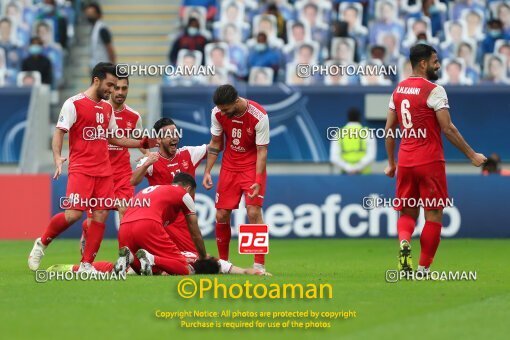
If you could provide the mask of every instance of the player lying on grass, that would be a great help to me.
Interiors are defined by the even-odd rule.
[[[271,276],[271,273],[264,273],[252,268],[244,268],[238,267],[229,262],[220,259],[212,258],[204,260],[198,260],[198,254],[187,252],[181,252],[188,262],[190,274],[229,274],[260,275]],[[130,275],[137,273],[130,267],[134,260],[134,257],[128,247],[119,248],[119,257],[115,263],[104,261],[99,261],[92,263],[93,267],[99,272],[112,273],[110,272],[120,273],[125,271]],[[79,265],[74,264],[57,264],[49,267],[46,271],[65,272],[77,272],[79,268]],[[159,272],[156,274],[165,275],[170,275],[169,273],[163,272]]]
[[[225,260],[201,257],[196,249],[200,249],[201,245],[197,246],[196,237],[192,238],[194,227],[189,221],[192,217],[188,214],[185,221],[188,229],[186,233],[172,233],[176,223],[170,223],[164,227],[161,223],[149,219],[155,216],[141,208],[129,207],[127,216],[131,216],[132,224],[121,223],[119,235],[119,259],[114,263],[102,261],[91,263],[97,271],[106,272],[117,272],[140,273],[139,269],[130,268],[138,265],[144,268],[143,260],[139,260],[140,264],[134,265],[135,260],[132,251],[137,251],[137,257],[144,256],[149,259],[155,254],[181,262],[185,262],[187,266],[187,272],[179,265],[172,264],[169,270],[162,269],[162,265],[158,266],[160,270],[154,270],[154,274],[171,275],[204,274],[236,274],[259,275],[271,275],[253,268],[240,268]],[[171,210],[175,215],[175,208],[173,203],[162,205],[158,197],[172,201],[170,195],[175,195],[175,185],[150,186],[137,195],[146,198],[150,198],[151,208],[156,206],[159,214],[164,213],[163,209]],[[194,193],[191,189],[194,180],[189,174],[181,173],[175,176],[174,182],[186,188],[187,194]],[[78,265],[54,265],[47,269],[50,271],[77,271]],[[144,218],[136,220],[136,216],[147,216],[148,220]],[[141,226],[134,230],[133,224]],[[150,271],[141,272],[151,276]],[[141,209],[140,211],[132,213],[129,211]],[[155,197],[157,190],[159,195],[166,195]],[[148,226],[147,230],[143,230],[143,226]],[[127,243],[132,246],[121,246]],[[149,228],[155,224],[155,229]],[[174,244],[172,237],[177,240]],[[171,215],[167,217],[171,222]],[[143,246],[144,250],[140,251]]]

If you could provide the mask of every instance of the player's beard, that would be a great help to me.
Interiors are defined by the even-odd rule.
[[[121,106],[119,105],[123,105],[126,99],[126,97],[120,96],[116,96],[114,97],[113,98],[113,102],[115,102],[115,104]]]
[[[164,148],[166,153],[171,157],[172,157],[176,154],[177,148],[177,143],[170,143],[164,146]]]
[[[101,85],[97,90],[96,94],[98,98],[105,100],[108,100],[110,96],[110,93],[107,93],[106,90],[102,89]]]
[[[437,71],[439,71],[434,69],[434,68],[428,68],[426,74],[427,72],[427,76],[428,80],[432,80],[434,81],[439,79],[439,77]]]

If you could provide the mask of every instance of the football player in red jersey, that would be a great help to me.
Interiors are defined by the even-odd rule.
[[[115,207],[119,214],[120,222],[127,208],[127,204],[134,195],[134,186],[130,184],[130,179],[132,172],[130,160],[130,155],[128,149],[120,146],[108,144],[110,162],[112,169],[114,187]],[[128,76],[121,76],[114,87],[114,91],[110,97],[109,102],[113,107],[118,130],[125,136],[129,136],[130,132],[135,129],[140,131],[143,127],[142,122],[141,115],[126,104],[125,103],[129,89],[129,80]],[[89,226],[92,218],[92,211],[87,211],[87,218],[82,225],[84,230]],[[85,244],[84,235],[82,234],[80,245],[82,254]],[[148,154],[150,152],[144,148],[139,150],[144,154]]]
[[[154,130],[165,138],[158,138],[159,148],[158,153],[151,153],[140,161],[132,175],[131,180],[131,185],[138,185],[146,176],[150,186],[171,184],[176,174],[181,173],[187,173],[195,177],[196,168],[205,157],[207,150],[207,145],[178,147],[179,139],[175,123],[169,118],[162,118],[154,124]],[[181,249],[194,249],[194,245],[190,238],[183,213],[175,221],[165,228],[176,245]]]
[[[164,227],[174,222],[180,213],[184,214],[187,227],[198,254],[200,261],[208,258],[198,223],[193,198],[196,188],[196,182],[190,174],[180,173],[174,177],[173,185],[163,185],[149,186],[136,195],[137,199],[150,201],[150,205],[128,208],[119,230],[119,248],[127,247],[131,253],[135,253],[139,260],[135,259],[131,266],[135,271],[147,275],[152,275],[153,266],[169,274],[178,275],[185,275],[190,274],[190,268],[186,259],[165,231]]]
[[[90,271],[94,270],[91,264],[99,249],[104,233],[105,223],[110,207],[105,205],[113,196],[113,182],[108,150],[108,143],[129,148],[150,148],[157,144],[156,140],[147,138],[140,140],[111,137],[104,132],[114,132],[117,127],[112,106],[107,101],[117,82],[117,78],[114,65],[110,63],[98,63],[91,72],[91,84],[87,90],[66,100],[62,108],[54,134],[52,144],[53,154],[56,167],[54,178],[58,178],[62,172],[62,165],[68,159],[61,156],[64,133],[69,132],[69,172],[66,195],[71,199],[65,207],[65,212],[53,216],[43,235],[35,241],[28,260],[30,270],[37,270],[46,248],[52,240],[81,218],[83,211],[92,209],[92,221],[85,231],[86,242],[80,265],[80,271]],[[92,206],[92,201],[98,203]]]
[[[441,135],[441,130],[448,140],[468,157],[474,166],[480,167],[487,159],[483,154],[477,153],[469,146],[450,119],[449,105],[446,93],[443,87],[431,82],[438,79],[438,72],[440,65],[436,50],[427,44],[417,44],[410,49],[410,60],[413,70],[413,75],[398,84],[391,97],[385,131],[395,130],[398,124],[403,132],[415,131],[412,133],[404,134],[399,147],[397,164],[394,157],[395,141],[387,132],[386,149],[388,157],[388,165],[385,170],[385,174],[390,177],[397,175],[396,197],[405,203],[409,198],[431,203],[423,207],[426,221],[420,239],[421,249],[418,270],[427,273],[439,246],[443,212],[448,196],[445,167],[445,161]],[[412,272],[411,239],[419,213],[419,207],[402,205],[394,208],[400,211],[397,227],[400,245],[398,269]],[[419,130],[424,132],[426,137],[420,136]]]
[[[128,149],[120,146],[109,144],[109,155],[113,173],[114,189],[115,198],[127,201],[134,196],[134,187],[130,182],[132,171],[130,160],[130,155]],[[119,77],[117,84],[114,88],[114,92],[109,101],[114,110],[117,126],[124,131],[126,136],[133,130],[141,131],[143,127],[142,122],[141,115],[136,111],[125,103],[129,89],[129,77]],[[121,220],[127,208],[124,203],[116,207],[119,213],[119,219]],[[150,150],[140,149],[143,154],[147,154]]]
[[[245,195],[247,214],[250,224],[263,224],[262,208],[266,186],[266,171],[267,149],[269,142],[269,122],[267,114],[260,104],[239,96],[237,91],[232,85],[221,85],[215,90],[213,101],[216,106],[212,109],[211,124],[212,139],[209,143],[207,161],[202,185],[209,190],[213,185],[211,171],[223,145],[225,145],[216,196],[216,238],[220,259],[228,260],[231,235],[230,223],[232,210],[238,208],[241,196]],[[254,268],[265,272],[265,254],[256,254],[254,260]]]

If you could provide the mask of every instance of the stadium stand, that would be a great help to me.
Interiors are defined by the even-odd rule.
[[[215,76],[199,77],[134,76],[130,88],[129,101],[142,115],[148,124],[161,115],[176,114],[169,92],[199,86],[190,95],[194,98],[205,98],[199,103],[193,100],[193,115],[185,115],[194,124],[203,110],[210,110],[209,90],[213,85],[229,82],[242,88],[258,88],[265,104],[268,91],[275,95],[275,103],[279,103],[288,92],[285,85],[298,86],[310,103],[323,103],[316,98],[336,98],[336,87],[342,86],[344,91],[353,93],[345,99],[357,98],[358,91],[383,97],[392,90],[395,84],[409,75],[408,47],[417,42],[426,42],[437,48],[442,64],[441,84],[463,86],[458,98],[470,97],[473,91],[505,93],[510,77],[510,0],[462,0],[450,1],[428,0],[336,0],[264,1],[242,0],[170,0],[163,3],[159,0],[101,0],[104,20],[111,30],[118,63],[157,65],[215,65]],[[51,63],[51,92],[47,99],[41,90],[37,98],[50,102],[50,116],[46,120],[47,109],[35,104],[36,126],[44,126],[45,140],[33,141],[44,148],[37,158],[48,160],[42,168],[49,171],[52,167],[51,161],[50,138],[63,100],[83,90],[89,84],[90,24],[84,21],[82,9],[88,0],[0,0],[0,87],[8,88],[48,82],[47,74],[36,75],[33,68],[23,68],[23,62],[40,49],[30,45],[30,39],[36,35],[43,43],[42,53]],[[317,75],[306,79],[296,76],[296,66],[301,63],[324,65],[372,65],[397,66],[397,74],[377,77]],[[325,161],[319,149],[309,155],[296,155],[292,160]],[[270,160],[287,161],[276,152],[272,152]],[[320,119],[314,109],[308,114],[314,122]],[[460,160],[457,154],[447,152],[448,159]],[[330,110],[337,104],[331,103],[319,110]],[[190,19],[199,30],[189,30]],[[362,99],[354,103],[363,110]],[[199,44],[192,43],[198,36],[202,37]],[[380,117],[371,123],[379,124]],[[378,162],[385,156],[379,154]]]
[[[378,81],[368,82],[361,77],[353,77],[336,82],[326,77],[303,80],[296,79],[293,73],[301,53],[308,53],[311,57],[299,61],[326,65],[352,63],[360,65],[368,64],[400,65],[407,56],[409,47],[418,42],[428,43],[438,50],[440,59],[444,59],[442,80],[443,84],[450,84],[449,77],[458,78],[453,83],[460,85],[493,84],[508,85],[510,42],[510,2],[499,0],[458,0],[454,1],[432,0],[361,0],[357,1],[319,0],[235,1],[183,0],[180,9],[182,32],[176,40],[188,35],[186,27],[190,18],[194,17],[201,23],[199,35],[212,44],[224,43],[228,50],[223,67],[216,65],[221,74],[228,73],[228,79],[237,82],[253,82],[252,69],[268,68],[272,70],[274,82],[286,82],[291,85],[314,85],[319,84],[334,85],[391,85],[402,79],[401,71],[397,76],[388,75]],[[459,76],[447,74],[447,64],[451,73],[459,72]],[[201,84],[216,83],[215,79],[209,79]],[[173,56],[179,54],[174,45]],[[166,84],[172,83],[171,79],[165,79]],[[205,52],[199,47],[200,55]],[[206,45],[205,50],[213,50]]]

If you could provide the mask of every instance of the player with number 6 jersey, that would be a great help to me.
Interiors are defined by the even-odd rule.
[[[213,98],[216,107],[213,108],[211,116],[211,131],[212,137],[208,149],[207,162],[202,185],[208,190],[213,187],[211,171],[220,151],[224,144],[224,151],[216,195],[216,238],[220,259],[228,260],[231,235],[230,223],[232,209],[238,209],[241,197],[244,193],[249,224],[263,224],[262,213],[261,209],[263,204],[266,187],[266,172],[267,150],[269,142],[269,120],[267,114],[260,104],[239,96],[237,91],[232,85],[222,85],[216,89]],[[261,271],[265,271],[265,254],[255,254],[254,268]]]
[[[395,130],[398,124],[401,130],[406,131],[414,130],[413,133],[403,133],[398,154],[398,168],[394,156],[395,141],[392,133],[386,135],[386,149],[388,157],[388,165],[385,170],[386,175],[390,177],[397,176],[396,197],[407,203],[411,199],[420,200],[427,203],[424,207],[426,221],[420,238],[421,250],[418,271],[428,272],[439,245],[443,213],[448,197],[444,156],[441,131],[445,134],[446,138],[469,158],[474,166],[480,166],[487,160],[483,154],[476,153],[466,142],[451,121],[447,95],[444,88],[431,81],[438,79],[439,61],[436,50],[427,44],[417,44],[410,49],[410,60],[413,70],[413,74],[398,84],[390,99],[386,130]],[[394,208],[401,212],[397,224],[400,247],[398,269],[404,271],[412,271],[411,240],[419,213],[420,207],[401,205]],[[419,133],[420,130],[424,132],[425,137]]]

